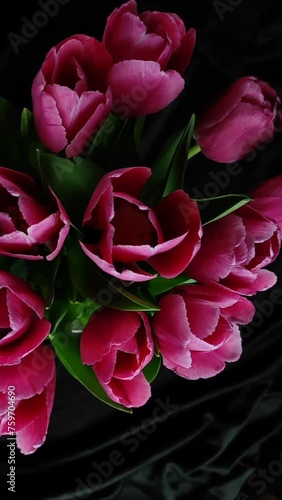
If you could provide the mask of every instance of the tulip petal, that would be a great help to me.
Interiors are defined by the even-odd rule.
[[[6,191],[16,198],[23,195],[32,197],[36,197],[38,193],[38,189],[36,185],[34,180],[29,176],[21,172],[16,171],[5,167],[0,167],[0,183],[4,188],[4,192]],[[5,199],[4,193],[1,193],[1,200],[3,204],[3,198]]]
[[[189,295],[185,301],[187,313],[189,319],[189,323],[191,330],[196,337],[203,340],[214,332],[218,324],[219,319],[220,315],[220,311],[216,303],[212,303],[204,300],[199,300],[196,296],[194,299],[192,295]],[[193,349],[189,343],[189,348]]]
[[[135,0],[130,0],[114,10],[107,19],[106,25],[103,36],[103,42],[109,51],[111,52],[115,50],[115,47],[113,41],[116,37],[112,35],[115,34],[118,29],[119,25],[123,18],[125,14],[130,14],[135,17],[139,16],[138,15],[137,4]]]
[[[81,34],[80,34],[69,37],[70,42],[75,39],[78,40],[83,48],[83,52],[78,55],[75,61],[77,68],[80,61],[83,66],[88,86],[88,90],[93,91],[99,90],[97,91],[104,93],[107,91],[106,78],[109,71],[113,64],[112,59],[104,44],[93,37]],[[69,64],[74,56],[73,50],[70,51],[70,56],[67,63],[63,62],[62,69],[63,74],[65,74],[65,68],[67,64]],[[63,48],[66,42],[62,41],[58,46]]]
[[[264,182],[254,190],[251,194],[254,199],[250,204],[251,206],[266,217],[270,219],[275,221],[279,226],[282,232],[282,212],[281,208],[282,192],[282,174],[275,177]]]
[[[9,317],[9,328],[10,332],[0,339],[0,347],[4,346],[11,342],[15,342],[19,338],[29,329],[34,313],[28,306],[13,293],[9,290],[7,290],[6,297],[7,306]],[[2,308],[1,311],[2,314]]]
[[[211,352],[191,352],[192,363],[190,368],[186,369],[180,366],[176,370],[176,374],[182,377],[190,380],[207,379],[215,376],[224,370],[226,365],[225,361],[217,356],[215,351]]]
[[[251,301],[244,297],[237,295],[237,300],[232,304],[222,309],[222,315],[227,318],[230,322],[234,322],[242,325],[247,324],[251,322],[255,313],[255,307]]]
[[[0,366],[0,393],[8,393],[8,386],[13,385],[16,389],[16,400],[26,399],[30,398],[36,394],[41,394],[46,385],[51,381],[54,376],[55,370],[54,355],[50,348],[45,345],[41,345],[21,360],[21,363],[15,366]],[[6,411],[7,409],[7,401],[6,403]]]
[[[48,211],[46,207],[40,203],[38,199],[22,194],[18,200],[18,205],[21,213],[23,217],[29,226],[40,223],[44,219],[49,215]]]
[[[87,85],[87,90],[98,90],[102,92],[106,91],[105,84],[105,79],[108,72],[112,65],[112,59],[104,44],[92,37],[78,33],[63,40],[49,51],[42,66],[41,72],[43,73],[45,83],[52,85],[56,83],[62,86],[68,86],[72,88],[83,88]]]
[[[179,47],[175,53],[171,58],[168,65],[168,69],[176,70],[180,75],[184,74],[189,65],[194,52],[194,50],[196,43],[196,29],[191,28],[187,33],[182,39]]]
[[[245,206],[235,212],[242,218],[244,226],[245,226],[247,235],[253,242],[258,243],[263,243],[267,240],[272,237],[277,230],[277,225],[273,222],[266,218],[250,206]]]
[[[256,108],[251,104],[244,102],[238,104],[234,110],[230,114],[228,120],[217,124],[211,129],[200,131],[197,135],[197,139],[203,152],[207,151],[208,157],[216,162],[231,163],[240,160],[252,152],[260,143],[267,142],[273,135],[274,131],[273,116],[271,112],[266,113],[261,110]]]
[[[3,289],[0,284],[0,308],[1,312],[0,319],[0,329],[10,329],[10,322],[9,313],[7,305],[7,292],[4,287]]]
[[[243,158],[253,151],[260,143],[266,142],[273,136],[274,130],[274,123],[277,113],[277,109],[280,101],[275,91],[269,87],[267,83],[259,81],[256,77],[248,76],[236,81],[215,103],[211,105],[208,111],[197,117],[195,131],[195,136],[204,154],[213,161],[231,163]]]
[[[242,268],[238,268],[233,270],[226,279],[222,282],[224,286],[230,288],[236,292],[245,295],[255,295],[259,291],[263,291],[267,290],[276,284],[277,280],[277,276],[272,272],[267,270],[261,269],[256,270],[252,271]]]
[[[168,250],[152,257],[148,261],[159,273],[162,276],[166,278],[172,278],[177,276],[184,271],[199,249],[201,243],[202,229],[199,212],[196,202],[193,202],[185,192],[181,190],[177,190],[161,200],[154,210],[162,228],[165,243],[161,245]],[[181,237],[182,235],[182,240],[173,248],[169,248],[169,242]]]
[[[44,302],[30,286],[30,285],[20,278],[9,273],[5,271],[0,270],[0,288],[8,289],[15,295],[31,308],[37,315],[40,319],[44,317],[45,311]]]
[[[190,380],[205,379],[213,377],[225,369],[226,362],[232,362],[236,361],[240,358],[242,351],[242,346],[240,332],[237,325],[233,325],[233,331],[223,346],[219,347],[219,349],[210,353],[202,353],[192,352],[192,366],[187,370],[183,370],[181,367],[177,372],[177,374]]]
[[[151,61],[130,60],[121,62],[115,64],[109,73],[108,78],[108,83],[112,90],[113,98],[114,111],[118,112],[119,104],[126,108],[127,116],[143,116],[157,112],[166,107],[174,101],[182,91],[185,83],[183,79],[177,72],[170,70],[166,72],[161,71],[161,67],[158,63]]]
[[[203,236],[201,242],[201,247],[190,263],[185,271],[189,277],[194,279],[199,282],[217,282],[221,279],[225,278],[236,264],[235,253],[235,249],[241,245],[245,238],[246,232],[242,219],[236,215],[231,214],[218,221],[210,224],[204,227]]]
[[[146,182],[152,174],[151,168],[140,166],[136,166],[122,169],[109,173],[114,193],[121,192],[130,196],[132,196],[132,198],[139,199],[143,188]]]
[[[12,220],[8,214],[2,212],[1,214],[0,212],[0,234],[7,234],[15,231],[16,229],[14,224],[12,221]]]
[[[171,51],[173,55],[181,44],[181,40],[185,35],[186,32],[184,23],[177,15],[163,12],[153,11],[155,12],[147,11],[140,15],[140,19],[146,26],[148,32],[155,33],[160,36],[167,40],[171,46]]]
[[[170,369],[175,370],[178,365],[188,368],[191,364],[191,357],[188,346],[191,334],[189,323],[187,319],[187,312],[184,300],[180,295],[174,295],[170,294],[162,298],[159,304],[160,312],[155,313],[153,320],[153,330],[156,336],[158,345],[163,358],[164,365]]]
[[[80,122],[82,118],[78,115],[78,121],[76,125],[79,129],[76,135],[66,149],[66,156],[69,158],[76,156],[88,150],[91,145],[94,138],[111,111],[112,101],[112,95],[110,90],[108,90],[105,96],[100,93],[100,97],[96,96],[96,99],[92,98],[92,107],[87,105],[85,111],[89,112],[82,117],[88,120],[84,124]],[[87,115],[92,110],[92,114],[87,119]],[[99,94],[93,92],[88,94]],[[87,94],[85,93],[84,93],[81,99]]]
[[[33,83],[32,92],[34,117],[38,134],[42,142],[46,148],[55,153],[58,153],[66,147],[67,143],[66,131],[62,123],[62,120],[59,113],[55,99],[43,90],[40,90],[41,84],[43,77],[42,73],[38,73]]]
[[[84,224],[90,221],[92,216],[92,211],[98,203],[101,197],[108,188],[112,189],[110,191],[127,193],[133,197],[138,198],[145,183],[152,174],[150,168],[146,167],[132,167],[130,168],[126,168],[113,171],[103,177],[96,188],[90,200],[84,216],[83,222]],[[111,220],[115,214],[112,208],[111,213]]]
[[[61,224],[61,228],[58,233],[57,235],[57,239],[54,250],[47,256],[46,255],[46,260],[50,261],[57,257],[57,256],[60,252],[62,249],[64,243],[69,233],[70,227],[70,220],[60,200],[59,199],[51,189],[49,186],[50,191],[55,199],[57,205],[59,210]]]
[[[10,255],[16,257],[20,253],[26,252],[28,258],[28,254],[36,253],[35,251],[36,241],[34,240],[28,235],[21,231],[15,231],[9,234],[5,234],[0,237],[0,253],[4,255]]]
[[[8,397],[6,393],[4,393],[0,392],[0,436],[4,435],[8,432],[7,429],[7,424],[6,426],[8,419],[7,413],[8,401]],[[2,368],[3,367],[0,367],[0,373]]]
[[[119,22],[115,23],[114,31],[106,29],[104,36],[104,42],[106,47],[109,51],[115,63],[122,61],[135,59],[136,60],[151,61],[158,60],[161,55],[166,51],[166,57],[165,66],[169,59],[171,51],[166,42],[162,37],[154,33],[148,33],[144,24],[141,19],[129,12],[125,12],[119,19]]]
[[[253,305],[250,301],[224,286],[220,284],[208,284],[204,285],[200,284],[194,284],[185,286],[179,287],[185,301],[190,299],[186,297],[187,294],[193,298],[197,297],[197,299],[202,300],[209,301],[216,304],[221,310],[221,312],[228,320],[236,323],[245,324],[249,323],[252,319],[255,310]]]
[[[60,227],[60,216],[58,212],[50,215],[43,220],[38,223],[33,225],[28,228],[28,236],[38,244],[42,244],[48,242],[54,235],[58,234]]]
[[[197,116],[196,131],[196,135],[204,128],[210,128],[226,119],[241,101],[247,102],[249,101],[259,105],[264,103],[264,97],[257,79],[251,75],[237,80],[213,103],[209,106],[208,110],[198,117]]]
[[[242,342],[241,335],[239,327],[235,324],[233,324],[233,331],[226,342],[216,351],[216,356],[228,362],[234,362],[238,361],[241,356],[242,352]]]
[[[17,328],[9,331],[4,337],[0,339],[0,348],[15,341],[23,335],[25,334],[29,327],[30,326],[31,318],[27,316],[27,317],[22,320],[22,324]]]
[[[121,280],[128,281],[132,281],[139,282],[148,281],[158,276],[155,273],[154,275],[142,270],[138,265],[132,264],[127,266],[127,269],[120,271],[117,270],[114,265],[102,259],[95,254],[95,250],[96,250],[94,245],[87,245],[80,242],[81,247],[85,254],[94,262],[104,271],[109,274]]]
[[[34,452],[45,442],[52,410],[54,401],[55,389],[55,373],[52,379],[42,393],[33,397],[31,400],[27,399],[20,402],[16,410],[16,419],[20,426],[26,422],[27,426],[24,427],[16,433],[17,445],[21,452],[26,455]]]
[[[49,321],[45,318],[38,320],[34,320],[32,324],[26,333],[12,343],[9,343],[8,345],[0,347],[0,366],[5,365],[15,365],[20,363],[22,358],[27,355],[40,345],[47,337],[51,329],[51,325]]]
[[[103,383],[108,384],[112,378],[114,373],[117,356],[117,351],[116,349],[112,347],[112,348],[109,352],[105,354],[101,360],[101,361],[96,362],[93,366],[93,370],[98,379],[103,381]]]
[[[105,314],[97,312],[90,320],[82,333],[80,346],[81,352],[81,357],[84,364],[92,365],[102,360],[103,356],[107,354],[113,345],[117,348],[132,338],[133,338],[140,326],[140,319],[139,315],[130,312],[111,309]]]
[[[53,97],[57,104],[58,111],[62,120],[62,124],[66,131],[67,137],[69,144],[66,151],[67,157],[77,156],[90,145],[91,140],[93,139],[94,131],[98,131],[103,121],[110,112],[112,102],[110,93],[108,91],[106,99],[103,93],[96,91],[85,91],[80,96],[74,91],[67,87],[63,87],[56,84],[55,85],[46,87],[46,91]]]
[[[110,384],[102,384],[105,391],[112,400],[119,403],[126,407],[138,407],[142,406],[147,402],[151,395],[151,389],[150,385],[146,379],[144,374],[141,372],[135,377],[131,380],[122,380],[115,378],[111,380]]]

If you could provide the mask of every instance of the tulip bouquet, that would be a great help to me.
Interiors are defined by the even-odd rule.
[[[14,435],[21,453],[31,454],[45,442],[54,399],[56,372],[55,358],[96,397],[115,408],[129,412],[147,402],[151,394],[151,385],[162,365],[189,380],[213,377],[225,369],[227,363],[238,361],[242,351],[240,327],[252,320],[255,310],[250,297],[275,285],[276,275],[266,268],[280,253],[282,220],[282,175],[264,183],[250,193],[232,194],[206,200],[192,199],[184,189],[183,179],[191,158],[199,153],[217,162],[233,162],[243,158],[272,137],[281,120],[280,100],[275,90],[253,76],[246,76],[237,81],[200,116],[187,116],[187,126],[174,133],[162,147],[150,165],[142,165],[142,141],[148,115],[156,114],[171,104],[184,90],[184,75],[193,54],[196,38],[194,28],[187,32],[183,22],[175,13],[139,12],[135,0],[130,0],[112,13],[107,21],[102,41],[80,33],[65,39],[49,51],[31,86],[33,110],[24,109],[20,115],[6,99],[1,99],[0,208],[0,435]],[[201,210],[201,201],[208,202],[208,210]]]

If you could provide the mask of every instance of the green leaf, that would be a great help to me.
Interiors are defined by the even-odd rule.
[[[108,156],[109,150],[112,144],[120,130],[123,125],[123,123],[116,114],[111,113],[101,126],[92,143],[90,149],[89,147],[88,156],[89,160],[93,161],[98,164],[103,166],[106,164],[106,160]]]
[[[80,336],[68,335],[65,333],[66,337],[62,345],[61,339],[61,335],[56,335],[56,333],[52,333],[49,337],[52,344],[59,359],[72,376],[77,380],[92,394],[100,400],[112,407],[128,413],[132,413],[132,410],[129,409],[112,401],[107,395],[99,383],[91,367],[83,364],[81,360],[80,351]]]
[[[43,298],[46,309],[50,308],[54,300],[55,294],[55,282],[61,260],[61,256],[60,255],[51,261],[43,260],[45,261],[36,261],[32,262],[32,265],[29,265],[29,271],[28,280],[31,285],[40,292]]]
[[[78,157],[74,158],[73,161],[54,155],[45,153],[38,151],[38,158],[41,175],[45,183],[49,185],[62,202],[71,220],[74,224],[81,225],[84,213],[87,207],[89,200],[98,184],[105,173],[103,169],[89,160]]]
[[[195,156],[201,152],[201,147],[197,144],[196,144],[190,149],[189,150],[188,157],[187,159],[189,160],[193,158]]]
[[[17,169],[20,165],[19,149],[20,131],[20,118],[16,110],[10,102],[5,99],[1,97],[0,100],[0,166],[8,168]]]
[[[111,279],[110,289],[114,289],[117,294],[112,302],[110,307],[121,310],[130,311],[139,311],[154,312],[159,311],[159,307],[157,305],[150,302],[142,298],[135,295],[125,288],[121,283],[116,280],[117,284]]]
[[[149,281],[148,288],[150,292],[153,296],[157,296],[160,295],[165,292],[169,291],[178,286],[186,285],[195,283],[196,281],[192,279],[189,279],[187,275],[183,274],[181,274],[181,275],[175,278],[169,279],[158,277],[153,280]]]
[[[10,272],[14,275],[19,277],[24,280],[27,280],[28,278],[28,265],[29,263],[25,260],[21,259],[17,259],[13,261],[11,266],[10,268]]]
[[[185,171],[185,163],[187,162],[189,150],[193,134],[195,123],[195,115],[192,115],[188,124],[188,125],[184,131],[183,135],[177,148],[170,167],[170,170],[166,185],[163,196],[166,196],[172,192],[183,187]]]
[[[73,303],[76,302],[82,302],[81,298],[78,292],[74,286],[68,271],[68,264],[66,256],[64,255],[62,259],[58,275],[56,280],[57,284],[57,288],[58,287],[62,290],[69,302]]]
[[[151,383],[154,381],[158,374],[161,367],[162,361],[161,356],[154,356],[150,363],[144,368],[143,372],[148,382]]]
[[[137,150],[135,144],[135,120],[132,118],[128,118],[124,120],[121,120],[122,125],[118,133],[114,139],[112,143],[108,149],[108,153],[107,162],[105,168],[108,172],[121,168],[126,168],[134,166],[139,164],[139,158]]]
[[[183,130],[173,135],[161,150],[152,167],[152,174],[150,178],[146,182],[141,194],[140,199],[145,203],[150,206],[154,204],[157,201],[162,198],[166,183],[166,179],[172,161],[176,150],[178,146],[183,134]]]
[[[54,333],[59,331],[62,332],[71,333],[72,326],[74,322],[78,322],[81,326],[81,331],[90,319],[91,315],[101,307],[99,304],[95,304],[93,301],[85,300],[81,302],[77,302],[73,303],[69,302],[66,297],[56,296],[56,299],[53,303],[49,310],[47,310],[46,315],[49,320],[52,324],[52,332]]]
[[[146,118],[146,116],[142,116],[135,119],[134,134],[134,140],[136,151],[139,153],[141,146],[143,130],[145,124]]]
[[[21,125],[20,123],[21,131],[20,148],[21,160],[24,164],[27,173],[33,176],[37,176],[38,180],[40,180],[38,165],[38,150],[43,151],[44,149],[39,140],[36,130],[34,119],[32,112],[25,108],[24,108],[22,112],[21,119]]]
[[[67,253],[69,274],[74,285],[83,297],[91,299],[100,304],[114,309],[134,311],[156,311],[160,309],[154,304],[147,301],[131,292],[129,283],[123,283],[119,280],[102,272],[84,253],[80,246],[78,241],[73,241],[69,243]]]
[[[201,213],[201,218],[203,225],[206,225],[221,219],[237,210],[251,201],[253,200],[248,196],[240,194],[229,194],[218,197],[203,199],[195,199],[199,206]],[[201,209],[201,203],[204,203],[204,207]]]
[[[162,197],[179,188],[182,188],[183,184],[185,169],[185,164],[187,160],[188,153],[193,133],[195,121],[195,117],[193,114],[187,126],[171,136],[158,155],[152,167],[152,175],[146,183],[141,194],[141,200],[148,205],[152,205]]]
[[[1,270],[5,270],[9,272],[10,272],[10,269],[11,259],[8,257],[0,255],[0,268]]]
[[[46,311],[46,315],[47,319],[51,322],[52,326],[52,331],[54,332],[58,331],[59,327],[59,326],[67,314],[69,305],[68,301],[64,298],[58,297],[56,297],[56,299],[51,306],[49,310]]]
[[[135,140],[135,120],[130,118],[123,119],[112,113],[105,121],[95,137],[88,153],[88,158],[95,163],[98,164],[108,172],[115,170],[119,168],[123,168],[138,164],[138,155]]]
[[[30,125],[33,121],[33,116],[31,112],[26,108],[24,108],[22,112],[21,119],[21,136],[22,138],[27,139],[29,136],[30,129]]]

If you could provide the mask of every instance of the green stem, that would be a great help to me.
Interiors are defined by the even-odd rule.
[[[195,145],[189,150],[188,159],[188,160],[195,156],[196,155],[201,152],[201,149],[199,145],[197,144]]]

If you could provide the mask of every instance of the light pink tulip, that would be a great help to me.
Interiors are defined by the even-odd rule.
[[[114,65],[108,76],[108,82],[112,92],[113,98],[113,112],[125,119],[134,116],[142,116],[158,112],[166,107],[174,101],[184,88],[184,79],[175,71],[169,70],[165,72],[161,70],[159,63],[151,61],[145,61],[132,60],[120,62]]]
[[[201,248],[186,270],[187,275],[202,283],[209,283],[218,282],[239,293],[246,295],[253,295],[260,291],[270,289],[278,279],[274,273],[264,268],[275,260],[280,252],[281,244],[281,233],[275,221],[269,219],[253,208],[256,204],[250,203],[220,220],[204,226]]]
[[[224,370],[227,362],[233,362],[239,360],[242,350],[240,332],[237,324],[248,324],[252,319],[255,309],[251,302],[220,285],[190,285],[174,289],[173,293],[164,296],[159,303],[160,311],[155,313],[153,320],[153,331],[156,337],[158,346],[163,358],[164,365],[182,377],[193,380],[212,377]]]
[[[267,83],[252,76],[247,76],[237,80],[205,111],[196,117],[195,136],[203,154],[208,158],[216,162],[231,163],[242,159],[247,156],[262,143],[267,143],[273,137],[276,126],[281,125],[281,101],[276,91]]]
[[[187,33],[184,23],[177,15],[172,13],[154,12],[148,11],[138,16],[136,0],[131,0],[112,12],[108,19],[103,38],[104,43],[115,63],[107,78],[113,94],[113,112],[120,114],[124,117],[145,115],[157,112],[164,108],[174,101],[184,88],[184,81],[182,77],[190,62],[194,50],[196,38],[195,29],[190,29]]]
[[[191,29],[187,32],[184,24],[180,17],[173,13],[167,13],[155,11],[147,11],[138,16],[137,4],[135,0],[130,1],[115,9],[108,18],[106,27],[104,33],[103,40],[115,63],[126,60],[154,61],[159,63],[162,69],[171,69],[176,71],[182,75],[188,66],[194,51],[196,36],[195,30]]]
[[[64,150],[68,158],[79,155],[89,148],[90,144],[103,122],[110,113],[112,102],[111,92],[106,82],[108,73],[113,63],[110,55],[104,45],[92,37],[78,34],[65,39],[49,51],[41,68],[34,80],[32,87],[33,110],[37,131],[44,146],[55,154]]]
[[[253,208],[262,213],[266,217],[274,221],[279,227],[282,233],[282,175],[279,175],[264,182],[255,189],[253,191],[251,194],[254,199],[250,204]]]

